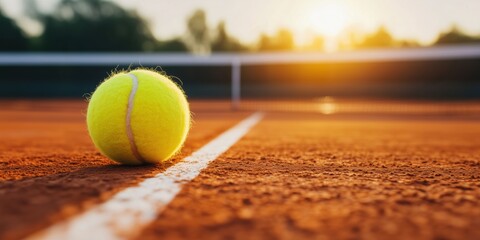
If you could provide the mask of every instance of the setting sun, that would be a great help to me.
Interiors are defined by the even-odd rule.
[[[347,23],[347,12],[344,6],[339,4],[334,3],[331,3],[320,6],[312,12],[311,17],[311,24],[314,29],[319,33],[324,35],[328,37],[335,37],[346,27]]]

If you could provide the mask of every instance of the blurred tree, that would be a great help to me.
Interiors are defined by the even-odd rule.
[[[413,40],[409,39],[411,40],[402,40],[398,41],[398,45],[401,47],[420,47],[421,45],[417,41]]]
[[[386,28],[382,26],[374,33],[370,35],[368,35],[361,41],[357,43],[355,47],[358,48],[377,48],[388,47],[392,47],[396,46],[396,42]]]
[[[293,50],[294,46],[294,40],[293,35],[289,30],[285,29],[279,29],[275,36],[271,37],[267,35],[263,34],[261,36],[259,42],[259,51],[280,51]]]
[[[99,0],[85,0],[81,1],[71,0],[62,0],[52,15],[46,15],[39,17],[44,25],[44,31],[41,37],[41,46],[42,50],[51,51],[133,51],[152,50],[155,41],[145,21],[134,13],[124,10],[112,2]]]
[[[216,31],[216,37],[213,42],[212,45],[212,51],[219,52],[239,52],[248,50],[248,48],[240,43],[239,41],[229,35],[226,29],[225,24],[223,21],[218,24]]]
[[[434,45],[452,44],[465,43],[475,43],[475,42],[479,43],[480,41],[480,37],[471,36],[464,33],[456,26],[454,26],[448,31],[440,34]]]
[[[310,44],[308,44],[305,48],[305,50],[310,51],[321,51],[325,50],[325,39],[321,36],[315,36],[312,40]]]
[[[28,50],[28,40],[23,32],[16,24],[13,20],[4,15],[2,10],[0,8],[0,51],[24,51]]]
[[[362,30],[356,26],[350,26],[345,29],[345,30],[341,32],[338,39],[339,39],[338,49],[341,50],[353,50],[355,49],[357,44],[363,41],[364,37],[364,34]]]
[[[39,10],[36,0],[23,0],[23,4],[24,10],[25,15],[33,19],[38,19],[42,18],[43,15]]]
[[[355,27],[350,27],[341,35],[340,39],[339,50],[350,50],[366,48],[372,48],[395,47],[417,47],[422,46],[417,41],[410,39],[395,39],[388,31],[385,27],[379,27],[376,32],[369,34],[364,34],[362,30]]]
[[[174,39],[162,41],[159,41],[159,42],[155,48],[155,51],[168,52],[184,52],[188,51],[187,47],[184,42],[181,39],[175,38]]]
[[[206,20],[206,15],[204,11],[199,9],[194,12],[187,20],[187,26],[188,32],[187,32],[185,41],[186,45],[192,53],[199,54],[209,54],[211,51],[210,36],[208,26]]]

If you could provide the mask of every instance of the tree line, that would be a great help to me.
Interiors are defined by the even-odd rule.
[[[34,0],[30,0],[26,11],[27,15],[41,23],[43,27],[42,35],[32,37],[25,34],[21,28],[0,9],[0,51],[44,51],[71,52],[75,51],[108,52],[128,52],[134,51],[157,52],[189,52],[201,54],[207,54],[211,52],[234,52],[279,51],[299,50],[295,43],[293,34],[287,29],[280,29],[273,35],[262,34],[255,46],[244,44],[229,33],[224,22],[220,22],[215,28],[208,27],[206,13],[201,10],[195,11],[186,21],[186,32],[183,36],[166,40],[159,40],[154,37],[147,22],[135,12],[124,9],[112,2],[99,0],[85,0],[81,1],[67,0],[61,0],[52,13],[46,14],[39,12]],[[399,40],[394,38],[385,27],[380,27],[376,32],[360,37],[353,35],[340,42],[339,49],[354,49],[388,47],[405,47],[420,46],[420,44],[412,40]],[[456,27],[452,27],[449,31],[440,34],[433,45],[480,42],[480,36],[472,36],[464,33]],[[325,41],[321,36],[316,36],[310,44],[299,49],[314,51],[320,51],[324,49]]]

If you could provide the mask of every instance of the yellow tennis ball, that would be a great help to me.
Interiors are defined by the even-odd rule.
[[[138,164],[163,162],[167,160],[179,151],[185,140],[190,127],[190,115],[189,106],[183,91],[167,77],[154,71],[141,69],[137,69],[129,72],[120,72],[107,79],[95,90],[89,102],[87,114],[87,122],[89,134],[95,145],[102,154],[120,163],[133,165]]]

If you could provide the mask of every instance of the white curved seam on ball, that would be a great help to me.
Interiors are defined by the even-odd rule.
[[[134,136],[131,124],[131,117],[133,109],[135,96],[138,89],[138,85],[139,85],[137,77],[134,74],[130,73],[128,74],[132,79],[132,88],[129,96],[127,108],[126,123],[126,129],[127,135],[132,153],[137,160],[141,162],[145,162],[144,161],[139,152],[134,139]]]

